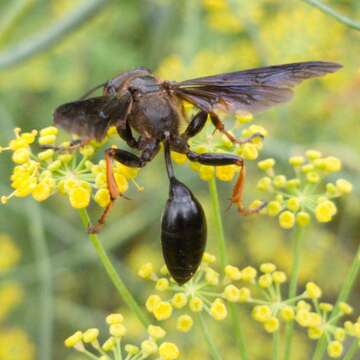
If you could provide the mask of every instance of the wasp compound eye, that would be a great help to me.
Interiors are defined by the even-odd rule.
[[[170,183],[170,192],[162,218],[162,225],[161,223],[162,232],[161,236],[163,253],[166,265],[170,273],[177,283],[181,285],[187,282],[194,274],[199,266],[206,246],[207,230],[205,215],[201,205],[188,188],[182,183],[175,178],[171,178]]]

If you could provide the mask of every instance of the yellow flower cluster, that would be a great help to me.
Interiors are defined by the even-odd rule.
[[[56,146],[58,131],[56,127],[50,126],[39,131],[23,132],[19,128],[15,128],[15,138],[10,141],[7,147],[0,148],[0,151],[8,150],[12,152],[12,160],[15,164],[11,177],[11,186],[14,190],[10,195],[1,197],[1,201],[4,205],[10,198],[31,196],[38,202],[44,201],[54,194],[59,193],[67,196],[72,207],[78,209],[88,207],[92,198],[100,207],[106,207],[110,200],[110,196],[107,187],[105,161],[101,160],[97,163],[91,161],[97,148],[101,146],[107,139],[100,144],[93,141],[76,152],[69,148],[69,141]],[[134,180],[139,170],[130,168],[118,163],[114,163],[114,176],[120,193],[126,193],[130,179],[139,189]],[[30,146],[36,142],[43,148],[40,152],[34,153]],[[114,132],[110,128],[108,137]],[[56,148],[63,149],[56,152]]]
[[[268,159],[258,162],[258,168],[265,172],[265,176],[260,179],[257,184],[257,189],[263,192],[270,193],[273,197],[268,203],[267,207],[261,212],[273,217],[277,216],[280,226],[285,229],[292,229],[295,225],[304,226],[309,225],[312,213],[318,222],[327,222],[331,221],[338,211],[333,199],[348,194],[352,191],[352,184],[344,179],[339,179],[334,183],[325,183],[324,179],[326,176],[340,171],[342,166],[340,160],[332,156],[324,157],[319,151],[313,150],[308,150],[304,156],[294,156],[289,159],[289,163],[292,167],[296,177],[288,179],[285,175],[275,173],[274,167],[275,163],[275,159]]]
[[[253,120],[252,114],[242,114],[238,113],[235,117],[234,127],[229,132],[239,140],[252,139],[242,144],[234,144],[224,135],[219,132],[214,133],[214,129],[213,125],[209,123],[202,132],[195,137],[190,139],[189,142],[192,150],[197,153],[229,153],[238,155],[247,160],[253,160],[257,159],[259,152],[262,148],[263,144],[262,137],[267,136],[267,132],[262,126],[254,125],[247,126],[246,123]],[[235,175],[239,172],[240,168],[235,165],[217,166],[217,167],[205,165],[189,161],[184,154],[172,152],[172,159],[179,164],[189,164],[192,170],[196,171],[201,179],[205,181],[211,180],[214,176],[221,181],[227,182],[232,181]]]
[[[122,342],[127,330],[124,324],[124,317],[119,313],[114,313],[107,316],[106,319],[110,336],[101,344],[99,340],[100,331],[96,328],[90,328],[83,332],[77,331],[66,339],[64,343],[66,347],[75,349],[93,359],[106,360],[119,360],[125,358],[129,360],[134,359],[156,358],[163,360],[175,360],[179,358],[180,352],[176,344],[169,342],[163,342],[163,339],[166,335],[166,331],[159,326],[149,325],[147,331],[147,338],[141,342],[139,346],[132,344],[125,344],[122,349]]]

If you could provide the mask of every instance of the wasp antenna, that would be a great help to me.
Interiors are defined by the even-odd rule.
[[[103,83],[99,85],[98,85],[91,89],[78,99],[78,101],[84,100],[85,99],[94,92],[100,88],[105,86],[106,84],[107,83]]]

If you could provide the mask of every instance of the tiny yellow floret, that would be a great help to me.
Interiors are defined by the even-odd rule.
[[[144,357],[147,357],[151,355],[156,353],[158,351],[158,347],[156,343],[153,339],[146,339],[148,340],[144,340],[141,344],[141,347]]]
[[[116,338],[120,338],[124,336],[126,333],[126,328],[123,324],[119,323],[111,325],[110,326],[109,331],[112,336]]]
[[[235,285],[231,284],[225,287],[223,295],[225,298],[226,299],[231,302],[238,302],[240,297],[240,290]]]
[[[279,225],[284,229],[290,229],[294,226],[295,222],[295,215],[291,212],[287,210],[284,210],[279,216]]]
[[[318,221],[321,222],[327,222],[331,221],[333,216],[337,213],[337,209],[335,204],[332,201],[328,200],[324,200],[317,205],[315,211],[315,215]]]
[[[282,206],[280,202],[275,200],[269,202],[266,209],[267,209],[267,214],[270,216],[277,216],[280,212],[282,210]]]
[[[89,191],[88,191],[82,187],[76,187],[69,192],[69,199],[72,207],[79,209],[85,208],[89,205],[90,201],[90,195]]]
[[[157,339],[163,338],[166,334],[166,332],[162,327],[153,325],[149,325],[147,329],[149,335],[154,338]]]
[[[177,309],[181,309],[182,308],[186,305],[188,300],[187,301],[187,296],[183,293],[175,293],[171,300],[171,304]]]
[[[83,333],[82,340],[86,343],[91,343],[96,341],[99,335],[99,329],[95,328],[92,328],[87,330]]]
[[[338,179],[336,182],[336,187],[340,194],[348,194],[352,192],[352,189],[353,187],[351,183],[344,179]]]
[[[152,279],[154,275],[154,272],[152,263],[148,262],[141,266],[137,273],[139,277],[143,278],[144,279]]]
[[[118,313],[111,313],[113,314],[109,314],[106,318],[106,323],[110,325],[118,324],[123,322],[124,318],[123,318],[122,314]]]
[[[289,163],[294,167],[299,167],[304,164],[305,160],[306,159],[302,156],[293,156],[289,158]]]
[[[139,347],[131,344],[126,344],[124,348],[126,352],[130,355],[134,355],[138,353],[139,353],[140,350]]]
[[[252,316],[256,321],[260,322],[264,322],[272,317],[272,313],[270,307],[267,305],[258,305],[254,307],[252,311]]]
[[[275,317],[271,317],[271,318],[265,321],[264,324],[264,328],[268,333],[272,333],[278,330],[279,328],[279,320]]]
[[[258,162],[258,168],[265,171],[273,168],[275,164],[275,160],[272,158],[271,158]]]
[[[282,283],[286,282],[287,278],[286,274],[284,272],[280,271],[276,271],[272,273],[272,278],[274,283],[278,284],[282,284]]]
[[[262,275],[258,278],[258,283],[261,288],[269,288],[272,284],[272,278],[271,274],[267,273]]]
[[[288,199],[287,204],[288,209],[293,212],[297,212],[299,210],[300,206],[300,202],[298,198],[296,197],[292,197]]]
[[[83,335],[81,331],[76,331],[75,333],[66,339],[65,339],[64,343],[66,347],[71,348],[77,346],[77,345],[82,343],[82,337]]]
[[[309,224],[311,219],[310,214],[304,211],[301,211],[296,214],[296,220],[297,224],[298,224],[303,227]]]
[[[348,315],[352,313],[353,312],[353,308],[348,304],[344,302],[340,302],[339,304],[339,308],[342,313]]]
[[[241,270],[241,279],[246,282],[253,282],[255,279],[257,275],[257,270],[254,268],[250,266],[248,266]]]
[[[276,266],[272,263],[262,263],[260,266],[260,271],[264,273],[271,273],[276,270]]]
[[[156,319],[160,321],[166,320],[167,319],[171,317],[173,309],[171,304],[169,302],[165,301],[161,301],[154,306],[153,313]]]
[[[173,343],[167,342],[165,342],[161,344],[159,348],[159,354],[161,359],[164,360],[174,360],[179,358],[180,354],[180,352],[177,346]]]
[[[204,304],[201,298],[197,297],[193,297],[189,302],[189,306],[191,311],[196,312],[201,312],[203,308]]]
[[[251,293],[250,289],[246,287],[243,287],[239,289],[239,302],[241,303],[245,303],[249,301],[250,301],[251,297]]]
[[[164,291],[168,289],[169,287],[169,280],[166,278],[161,278],[157,280],[155,288],[159,291]]]
[[[205,252],[203,256],[202,261],[208,264],[212,264],[216,262],[216,258],[215,255],[211,254],[207,252]]]
[[[159,295],[153,294],[148,297],[145,304],[146,307],[149,312],[153,312],[155,308],[161,301],[161,299]]]
[[[322,293],[321,289],[313,282],[308,282],[306,285],[306,291],[305,293],[307,297],[314,300],[314,299],[318,299],[321,297]]]
[[[332,358],[338,358],[342,355],[343,351],[343,347],[342,343],[336,340],[335,341],[331,341],[328,345],[327,349],[328,355]]]
[[[186,333],[186,332],[190,331],[193,325],[193,320],[191,316],[187,315],[182,315],[178,317],[176,326],[178,331]]]
[[[285,306],[281,308],[280,313],[281,318],[285,321],[291,321],[293,320],[295,316],[295,312],[294,308],[288,305],[285,305]]]
[[[225,268],[225,273],[228,278],[234,281],[240,280],[241,278],[241,272],[238,267],[230,265],[227,265]]]
[[[210,315],[216,320],[223,320],[226,318],[227,314],[227,310],[225,305],[223,301],[219,298],[217,298],[212,304],[210,308]]]

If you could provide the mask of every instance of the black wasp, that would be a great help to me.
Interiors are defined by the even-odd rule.
[[[125,150],[110,148],[105,151],[107,182],[111,200],[97,224],[89,228],[89,232],[97,232],[103,224],[116,198],[120,197],[112,171],[112,159],[130,167],[143,167],[156,156],[162,142],[164,146],[166,167],[170,185],[169,196],[162,219],[162,248],[166,264],[171,274],[178,284],[184,284],[193,276],[199,265],[206,245],[207,230],[206,221],[202,207],[189,188],[175,178],[170,156],[170,150],[185,154],[190,161],[206,165],[220,166],[234,164],[241,168],[239,176],[232,193],[231,201],[236,204],[241,214],[249,214],[258,210],[247,210],[242,203],[242,196],[245,171],[244,162],[241,157],[231,154],[195,153],[189,148],[188,140],[200,132],[209,118],[215,128],[235,143],[241,143],[227,131],[217,114],[217,110],[228,112],[243,111],[254,113],[287,101],[293,96],[292,88],[303,80],[324,75],[337,70],[342,66],[336,63],[319,61],[279,65],[234,72],[198,78],[180,82],[160,80],[145,68],[138,68],[121,74],[92,90],[79,100],[59,106],[54,113],[54,123],[81,138],[77,143],[79,147],[92,139],[102,140],[110,127],[115,126],[120,137],[132,148],[139,151],[141,155],[136,155]],[[183,100],[191,103],[199,110],[190,121],[185,118],[183,107]],[[91,92],[103,86],[103,96],[88,98]],[[180,134],[179,127],[182,122],[188,122],[186,130]],[[251,141],[251,137],[240,142]],[[140,136],[134,137],[133,130]]]

